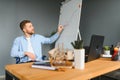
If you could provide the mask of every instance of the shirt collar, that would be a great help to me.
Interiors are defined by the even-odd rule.
[[[35,34],[31,34],[33,35],[30,37],[30,39],[35,36]],[[26,39],[26,37],[27,36],[23,35],[23,38]]]

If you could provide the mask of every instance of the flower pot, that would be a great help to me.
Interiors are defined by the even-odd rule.
[[[106,55],[110,55],[110,50],[104,50],[104,54]]]
[[[75,49],[74,52],[74,58],[75,68],[78,69],[83,70],[85,66],[85,49]]]

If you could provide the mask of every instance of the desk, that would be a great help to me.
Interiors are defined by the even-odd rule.
[[[17,80],[88,80],[93,78],[104,74],[118,69],[120,68],[120,61],[112,61],[108,58],[99,58],[101,59],[96,59],[96,60],[85,63],[85,69],[83,70],[71,69],[67,69],[67,70],[63,72],[64,71],[55,71],[45,70],[41,69],[31,68],[32,63],[17,64],[7,65],[5,68],[6,73],[6,77],[9,77],[5,79],[8,80],[12,80],[12,77],[15,77],[16,79]]]

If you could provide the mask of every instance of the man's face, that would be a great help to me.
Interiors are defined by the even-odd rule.
[[[33,23],[26,23],[23,29],[24,32],[31,35],[34,34],[34,28],[32,24]]]

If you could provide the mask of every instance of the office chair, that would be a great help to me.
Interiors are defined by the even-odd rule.
[[[16,64],[20,63],[20,58],[18,57],[14,57],[16,61]]]
[[[20,62],[20,57],[14,57],[16,61],[16,64],[19,64]],[[48,59],[46,55],[43,55],[42,58],[42,60],[47,60]]]

